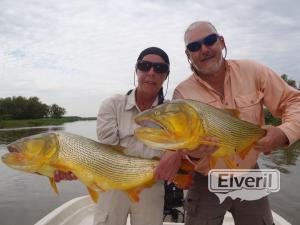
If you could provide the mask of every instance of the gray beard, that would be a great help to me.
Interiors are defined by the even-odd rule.
[[[205,69],[199,68],[195,65],[192,66],[197,70],[195,71],[198,75],[198,73],[209,76],[210,75],[214,74],[219,71],[222,65],[223,59],[222,57],[221,60],[211,68],[209,69]]]

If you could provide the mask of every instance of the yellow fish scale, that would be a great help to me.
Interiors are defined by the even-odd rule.
[[[227,156],[238,153],[251,145],[254,141],[258,139],[264,135],[264,130],[258,126],[234,117],[228,113],[224,113],[224,110],[220,110],[203,103],[194,101],[188,101],[198,112],[202,121],[202,125],[204,129],[205,136],[213,136],[217,137],[219,142],[221,146],[212,156],[219,157]]]
[[[58,158],[59,162],[64,162],[67,166],[76,168],[79,173],[83,168],[85,172],[88,171],[88,174],[82,174],[82,176],[93,176],[92,178],[95,182],[100,181],[103,183],[100,187],[106,190],[115,188],[122,189],[127,189],[149,181],[153,176],[153,170],[158,164],[157,160],[144,159],[133,157],[129,157],[117,150],[113,150],[110,146],[93,141],[73,134],[65,133],[58,133],[60,149],[58,152]]]

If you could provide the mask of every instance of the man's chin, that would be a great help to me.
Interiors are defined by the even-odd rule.
[[[210,66],[205,67],[207,68],[198,68],[196,67],[199,73],[205,75],[209,76],[210,75],[217,73],[221,68],[222,66],[222,62],[219,64],[214,63],[214,65]]]

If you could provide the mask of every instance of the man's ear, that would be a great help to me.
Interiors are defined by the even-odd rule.
[[[185,53],[188,59],[190,59],[190,53],[186,48]]]
[[[221,43],[222,49],[224,49],[226,45],[225,42],[225,41],[223,36],[219,36],[219,39]]]

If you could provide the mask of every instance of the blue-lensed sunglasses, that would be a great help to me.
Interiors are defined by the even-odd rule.
[[[189,51],[194,52],[195,52],[201,49],[202,44],[206,45],[207,46],[212,46],[218,39],[219,35],[214,33],[212,34],[211,34],[207,36],[201,40],[200,40],[193,42],[189,43],[186,47]]]

